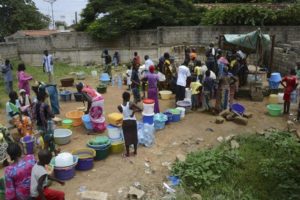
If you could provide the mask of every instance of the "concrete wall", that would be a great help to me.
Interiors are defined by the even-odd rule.
[[[18,51],[17,44],[15,43],[0,43],[0,60],[3,60],[7,58],[11,59],[14,58],[18,58]]]
[[[43,37],[30,37],[16,38],[15,41],[17,43],[19,55],[24,62],[36,65],[41,65],[41,59],[43,50],[47,49],[53,54],[57,61],[61,61],[78,65],[83,65],[89,63],[102,63],[101,53],[103,49],[108,49],[111,55],[117,50],[121,56],[121,62],[125,63],[130,61],[134,51],[138,51],[141,56],[148,54],[153,60],[157,61],[160,56],[165,52],[169,52],[176,57],[176,60],[181,61],[183,58],[184,47],[193,45],[202,51],[211,41],[217,44],[219,35],[233,33],[231,34],[245,33],[256,30],[256,27],[244,26],[186,26],[184,27],[158,27],[158,29],[134,31],[124,35],[118,39],[110,41],[96,41],[87,34],[79,32],[63,33],[59,33]],[[293,41],[300,41],[300,26],[274,26],[270,27],[263,27],[262,32],[276,35],[276,43],[290,43]],[[294,60],[295,56],[287,60]],[[279,60],[276,57],[276,62]],[[275,53],[278,54],[277,50]]]

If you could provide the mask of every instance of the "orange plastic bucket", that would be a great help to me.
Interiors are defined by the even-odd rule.
[[[66,112],[66,116],[67,118],[72,120],[73,121],[72,126],[77,127],[75,126],[79,126],[83,124],[82,119],[82,117],[84,114],[84,112],[80,111],[75,110],[77,111],[71,111],[67,113]]]

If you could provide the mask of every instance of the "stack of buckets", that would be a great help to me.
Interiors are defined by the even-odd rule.
[[[150,99],[144,99],[143,102],[143,113],[142,111],[143,119],[143,123],[148,123],[146,124],[153,125],[154,123],[154,104],[155,104],[154,100]]]
[[[111,153],[122,153],[124,150],[124,143],[122,131],[122,128],[120,127],[109,124],[107,127],[108,133],[108,137],[110,138],[111,142]]]
[[[98,108],[98,112],[95,112],[93,115],[90,111],[90,121],[91,119],[92,129],[96,132],[102,132],[106,130],[106,127],[104,113],[104,99],[100,94],[99,96],[94,98],[97,98],[92,100],[95,101],[95,107],[94,107],[90,109],[94,109]]]

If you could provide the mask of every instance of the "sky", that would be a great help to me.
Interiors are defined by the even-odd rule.
[[[53,4],[54,18],[55,21],[64,21],[69,25],[73,24],[73,22],[75,19],[75,13],[77,10],[78,16],[78,22],[80,18],[80,14],[83,8],[85,8],[85,7],[88,2],[88,0],[55,0],[57,1]],[[36,6],[39,10],[43,14],[51,16],[51,8],[50,3],[46,2],[46,0],[32,0],[35,2]]]

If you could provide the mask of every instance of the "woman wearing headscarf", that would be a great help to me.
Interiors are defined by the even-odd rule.
[[[155,101],[154,110],[155,113],[159,113],[159,107],[158,94],[158,90],[157,83],[159,80],[159,75],[154,73],[155,72],[155,68],[153,65],[149,67],[149,72],[151,72],[147,74],[143,77],[147,78],[148,82],[148,97],[149,99],[153,99]]]

